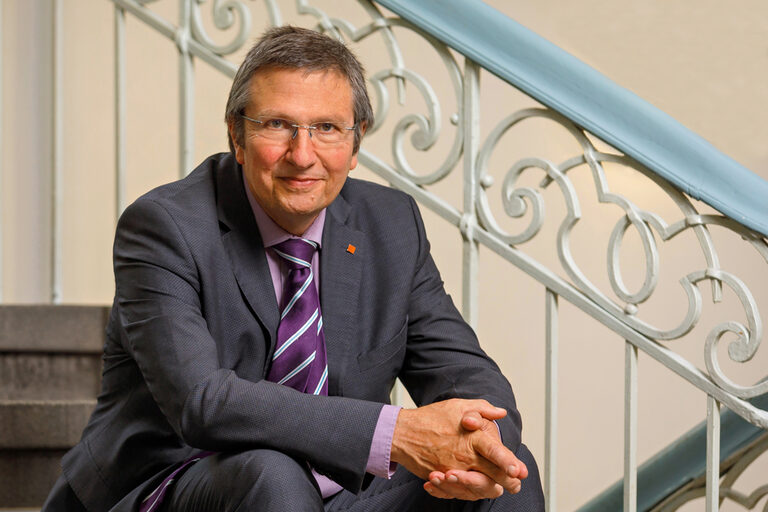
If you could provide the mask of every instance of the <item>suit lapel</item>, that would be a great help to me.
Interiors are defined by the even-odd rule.
[[[334,202],[328,207],[323,234],[320,267],[321,303],[329,373],[329,395],[343,395],[341,384],[347,366],[356,352],[352,345],[357,338],[356,324],[358,315],[360,292],[360,284],[363,262],[366,257],[366,238],[364,233],[352,229],[345,224],[351,209],[342,196],[338,196]]]
[[[233,166],[222,166],[217,177],[217,207],[222,233],[221,238],[230,260],[236,278],[241,290],[252,310],[267,331],[269,343],[266,354],[271,354],[274,347],[279,315],[275,294],[262,240],[245,192],[241,168],[235,163]]]

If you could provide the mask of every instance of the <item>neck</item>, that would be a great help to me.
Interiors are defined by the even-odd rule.
[[[309,228],[318,216],[318,214],[314,214],[296,219],[298,218],[293,217],[285,219],[274,218],[270,214],[270,218],[280,227],[290,234],[301,237]]]

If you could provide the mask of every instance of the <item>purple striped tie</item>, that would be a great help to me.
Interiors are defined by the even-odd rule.
[[[294,237],[272,247],[278,256],[283,259],[289,270],[283,289],[281,311],[281,318],[278,328],[276,346],[267,380],[286,385],[306,393],[328,395],[326,354],[319,299],[311,265],[312,258],[318,246],[314,241]]]

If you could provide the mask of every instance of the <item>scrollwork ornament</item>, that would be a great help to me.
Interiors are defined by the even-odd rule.
[[[567,209],[558,229],[556,245],[562,266],[575,285],[592,300],[643,335],[658,340],[670,341],[683,337],[697,325],[701,318],[702,299],[698,284],[705,280],[711,283],[713,302],[721,302],[722,286],[728,286],[738,296],[746,316],[745,324],[729,320],[718,325],[706,337],[704,349],[706,366],[711,379],[723,389],[741,398],[749,398],[768,392],[768,382],[750,386],[740,386],[726,377],[719,364],[716,347],[726,335],[735,336],[727,348],[730,359],[740,363],[748,362],[755,354],[762,338],[762,323],[757,305],[747,286],[733,274],[723,271],[708,226],[720,225],[738,234],[753,245],[768,263],[768,241],[729,219],[715,215],[701,215],[683,193],[627,156],[597,151],[584,132],[559,114],[546,109],[533,108],[519,111],[507,117],[494,128],[479,153],[477,170],[479,184],[476,189],[479,221],[483,227],[510,245],[524,244],[537,234],[543,223],[545,206],[542,194],[534,187],[518,187],[518,179],[525,170],[536,169],[545,173],[540,189],[557,183],[564,198]],[[537,158],[524,158],[515,163],[505,175],[501,195],[504,212],[515,219],[529,213],[530,219],[521,232],[509,233],[502,229],[490,207],[487,183],[493,183],[488,173],[490,156],[506,132],[519,123],[535,117],[548,119],[565,128],[581,147],[582,153],[558,164]],[[617,205],[624,212],[613,228],[607,245],[608,279],[613,293],[623,305],[604,293],[584,274],[571,251],[571,232],[581,218],[577,193],[567,176],[570,171],[586,164],[591,171],[599,203]],[[667,241],[688,230],[694,232],[705,260],[706,268],[683,277],[680,282],[687,298],[688,306],[681,319],[670,328],[660,329],[640,318],[637,307],[652,296],[658,284],[660,261],[657,240]],[[657,214],[641,209],[628,199],[610,190],[603,165],[604,161],[620,164],[643,174],[659,186],[675,203],[683,214],[683,220],[669,225]],[[640,240],[645,261],[645,276],[639,289],[630,291],[624,283],[620,260],[621,245],[629,230],[633,230]]]
[[[659,257],[655,241],[649,227],[641,218],[627,214],[622,217],[616,224],[610,236],[608,247],[608,274],[610,283],[615,294],[626,303],[635,305],[646,301],[652,294],[658,282]],[[633,227],[638,235],[643,245],[646,265],[644,282],[639,290],[633,294],[627,290],[623,281],[620,266],[620,251],[622,240],[629,227]]]
[[[212,8],[214,25],[218,29],[223,31],[232,28],[239,19],[237,31],[231,42],[219,45],[210,38],[204,28],[200,8],[207,0],[194,0],[192,4],[191,21],[191,29],[194,39],[217,55],[228,55],[240,49],[247,40],[251,30],[251,12],[242,0],[213,0]]]
[[[515,163],[505,175],[501,191],[502,204],[506,214],[517,219],[525,215],[531,206],[531,220],[521,232],[514,234],[505,231],[496,220],[490,205],[487,183],[492,183],[489,167],[490,158],[502,138],[510,129],[523,121],[536,117],[545,117],[560,123],[559,114],[543,109],[533,108],[519,111],[503,119],[489,135],[478,155],[477,173],[479,186],[474,190],[477,196],[478,216],[481,225],[510,245],[522,244],[533,238],[539,231],[543,223],[545,210],[543,198],[538,191],[530,187],[516,187],[517,180],[527,169],[541,169],[545,176],[543,183],[556,182],[565,200],[569,219],[578,219],[581,213],[575,188],[559,167],[548,161],[536,158],[525,158]]]
[[[411,146],[419,151],[428,151],[438,140],[441,129],[442,115],[439,101],[431,86],[420,76],[408,70],[403,70],[395,74],[390,71],[379,73],[371,77],[371,82],[378,93],[383,99],[387,94],[386,88],[380,86],[387,77],[401,76],[408,82],[413,83],[424,98],[428,111],[428,115],[416,114],[408,114],[401,118],[397,123],[393,131],[391,147],[396,168],[399,172],[417,184],[429,184],[437,182],[447,176],[455,166],[461,153],[461,128],[457,128],[457,135],[446,159],[438,169],[428,174],[421,174],[415,171],[408,161],[405,149],[405,141],[407,134],[411,130],[410,141]],[[389,102],[381,102],[379,106],[386,107]],[[383,110],[384,118],[388,114]]]
[[[429,82],[420,75],[408,69],[402,68],[391,68],[374,74],[370,78],[370,82],[376,94],[376,104],[377,120],[373,130],[378,129],[389,115],[389,93],[384,81],[391,79],[399,79],[398,84],[413,83],[423,99],[427,109],[427,115],[419,114],[407,114],[398,121],[393,130],[391,147],[396,171],[418,185],[433,184],[445,178],[455,167],[461,155],[464,137],[461,123],[457,122],[457,126],[450,150],[438,168],[432,172],[422,173],[415,171],[408,161],[405,148],[406,137],[410,131],[410,145],[418,151],[429,151],[438,140],[441,133],[442,119],[441,103]],[[455,61],[446,48],[435,40],[422,34],[442,58],[451,79],[457,104],[462,95],[461,74]],[[413,26],[406,26],[410,29],[417,30]],[[392,23],[398,25],[403,23]]]
[[[747,387],[736,384],[726,377],[720,367],[717,354],[717,347],[720,340],[723,336],[729,333],[736,336],[736,340],[732,341],[728,347],[729,357],[734,361],[742,363],[751,360],[757,351],[762,338],[762,321],[753,298],[749,290],[743,282],[735,276],[729,273],[721,271],[713,275],[703,272],[689,276],[692,283],[708,278],[716,278],[730,287],[738,296],[747,315],[748,327],[733,321],[724,322],[715,327],[706,338],[705,347],[705,363],[711,378],[722,388],[741,398],[751,398],[768,392],[768,381],[764,381],[756,385]]]

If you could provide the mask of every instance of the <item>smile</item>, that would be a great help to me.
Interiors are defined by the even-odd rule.
[[[277,179],[282,181],[288,185],[292,187],[296,187],[301,188],[310,186],[321,181],[321,178],[301,177],[281,177]]]

